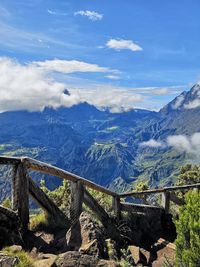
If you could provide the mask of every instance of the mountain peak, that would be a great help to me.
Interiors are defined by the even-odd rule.
[[[196,83],[189,91],[184,91],[178,96],[173,100],[161,109],[160,112],[164,114],[167,114],[171,112],[175,112],[189,109],[200,108],[200,83]]]

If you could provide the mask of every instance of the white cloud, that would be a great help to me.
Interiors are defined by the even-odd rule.
[[[105,77],[112,80],[119,80],[120,78],[120,76],[116,75],[106,75]]]
[[[111,72],[117,72],[117,70],[112,70],[108,68],[104,67],[101,67],[96,64],[92,64],[80,61],[74,60],[63,60],[56,59],[52,60],[40,61],[33,62],[33,66],[34,65],[43,69],[47,71],[53,71],[63,73],[85,72],[98,72],[102,73]]]
[[[0,58],[0,71],[1,75],[0,84],[0,112],[4,111],[13,110],[20,110],[25,109],[31,111],[35,111],[42,110],[46,106],[50,106],[54,108],[57,108],[61,106],[69,107],[81,101],[80,100],[77,95],[72,94],[69,96],[64,93],[65,89],[65,85],[61,83],[57,82],[51,78],[44,72],[39,69],[33,65],[22,65],[15,61],[8,58]]]
[[[162,147],[163,145],[163,143],[159,141],[153,140],[155,139],[150,139],[150,140],[140,143],[141,146],[153,147],[157,148],[158,147]]]
[[[184,94],[182,94],[177,97],[175,102],[172,106],[173,109],[178,109],[182,104],[185,98]]]
[[[160,96],[169,94],[169,89],[167,88],[154,88],[156,89],[152,89],[151,93],[152,91],[152,94]]]
[[[69,82],[70,84],[58,82],[51,76],[52,72],[57,71],[66,73],[70,73],[80,71],[98,71],[103,72],[108,70],[95,65],[89,66],[83,62],[77,62],[78,66],[70,61],[71,62],[64,62],[64,67],[62,64],[49,61],[47,65],[45,60],[43,65],[41,61],[27,64],[21,64],[9,58],[0,58],[0,71],[1,75],[0,84],[0,112],[11,110],[22,110],[37,111],[42,110],[46,105],[55,108],[62,106],[68,107],[85,101],[99,108],[109,108],[113,112],[117,112],[126,111],[134,108],[135,103],[143,101],[143,96],[132,91],[128,88],[114,87],[110,85],[94,84],[94,82],[88,86],[87,82],[82,88],[80,84],[74,86]],[[65,88],[69,88],[70,95],[65,94]]]
[[[154,148],[161,147],[172,147],[178,151],[188,153],[200,159],[200,132],[197,132],[190,136],[182,135],[171,135],[166,138],[167,139],[163,141],[159,141],[152,139],[151,139],[145,142],[140,143],[141,146],[145,146]]]
[[[131,40],[117,39],[110,39],[106,44],[106,46],[112,49],[118,50],[118,51],[126,49],[136,52],[134,51],[142,51],[143,49],[138,45]]]
[[[169,136],[167,139],[167,141],[168,145],[169,145],[176,149],[176,150],[186,152],[194,155],[198,157],[200,157],[200,132],[197,132],[190,136],[180,135]]]
[[[184,105],[184,108],[187,109],[192,109],[200,107],[200,86],[198,82],[196,85],[192,87],[192,95],[196,95],[194,96],[197,97],[188,103]]]
[[[66,16],[67,14],[68,13],[64,13],[59,11],[55,11],[48,9],[47,12],[51,15],[55,15]]]
[[[47,12],[52,15],[55,15],[56,13],[56,12],[48,9]]]
[[[187,109],[192,109],[200,107],[200,99],[196,99],[192,101],[187,104],[184,105],[184,108]]]
[[[129,88],[118,88],[113,86],[107,85],[92,85],[92,88],[88,88],[70,89],[70,92],[79,96],[82,102],[86,101],[90,104],[94,105],[98,108],[100,109],[105,108],[109,108],[111,112],[116,113],[124,111],[128,111],[134,108],[136,108],[134,103],[142,102],[144,98],[143,97],[142,95],[134,93],[129,90]]]
[[[73,14],[76,16],[78,15],[85,16],[89,19],[93,21],[102,20],[103,16],[103,14],[98,13],[98,12],[86,10],[85,11],[83,10],[79,10],[81,11],[77,11]]]

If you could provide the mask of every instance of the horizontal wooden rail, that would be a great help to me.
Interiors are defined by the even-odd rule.
[[[125,203],[121,203],[121,209],[122,211],[131,212],[137,212],[135,211],[142,212],[147,212],[151,210],[152,211],[163,211],[165,210],[161,207],[149,205],[137,204]]]
[[[71,173],[62,169],[53,166],[34,159],[28,158],[22,158],[22,161],[28,169],[30,169],[34,171],[38,171],[44,173],[54,176],[64,179],[74,182],[76,182],[81,181],[83,185],[84,185],[95,190],[106,194],[112,196],[117,196],[117,193],[111,191],[86,179],[77,175]]]
[[[129,192],[121,194],[111,191],[91,181],[62,169],[40,161],[27,157],[0,157],[0,165],[12,165],[13,169],[13,178],[12,182],[13,186],[12,196],[13,202],[13,209],[16,210],[23,227],[26,231],[29,219],[29,211],[28,200],[29,194],[51,215],[59,220],[65,220],[67,224],[77,221],[82,210],[82,206],[83,202],[91,209],[94,211],[101,220],[103,224],[107,225],[110,218],[106,211],[98,203],[92,195],[84,188],[87,187],[103,193],[113,197],[113,210],[117,219],[120,220],[121,216],[121,211],[132,212],[148,212],[153,211],[160,212],[164,210],[166,214],[169,213],[170,207],[170,201],[180,205],[184,204],[184,200],[177,197],[175,193],[177,191],[182,191],[200,187],[200,183],[190,185],[166,187],[162,188],[136,192]],[[61,178],[61,179],[65,179],[71,182],[71,197],[70,220],[66,217],[39,187],[34,182],[28,175],[28,170],[36,171]],[[120,198],[144,196],[154,194],[158,194],[162,194],[162,207],[130,203],[121,203]]]
[[[200,188],[200,183],[196,183],[198,184],[187,185],[179,186],[166,187],[157,189],[144,190],[146,191],[130,192],[124,193],[119,195],[121,199],[122,198],[134,196],[148,195],[153,194],[162,193],[166,192],[175,191],[181,190],[182,191],[195,188]]]
[[[15,165],[20,163],[21,162],[21,158],[15,157],[0,157],[0,165]]]

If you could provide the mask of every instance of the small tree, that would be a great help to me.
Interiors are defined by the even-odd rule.
[[[176,254],[177,266],[190,267],[195,267],[200,266],[200,222],[200,195],[199,191],[189,191],[185,196],[186,204],[180,209],[179,218],[175,221],[177,233],[176,246]]]

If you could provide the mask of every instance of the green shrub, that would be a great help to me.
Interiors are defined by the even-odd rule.
[[[200,266],[200,259],[199,255],[200,251],[200,195],[199,191],[189,191],[185,196],[186,204],[180,208],[179,217],[175,222],[176,226],[177,233],[176,246],[176,258],[177,266],[190,267],[195,267]]]
[[[33,267],[34,265],[33,266],[33,261],[27,252],[23,251],[24,250],[17,252],[12,252],[9,247],[5,247],[7,248],[4,248],[1,252],[5,253],[6,255],[11,256],[18,257],[19,259],[19,263],[14,266],[16,267]]]

